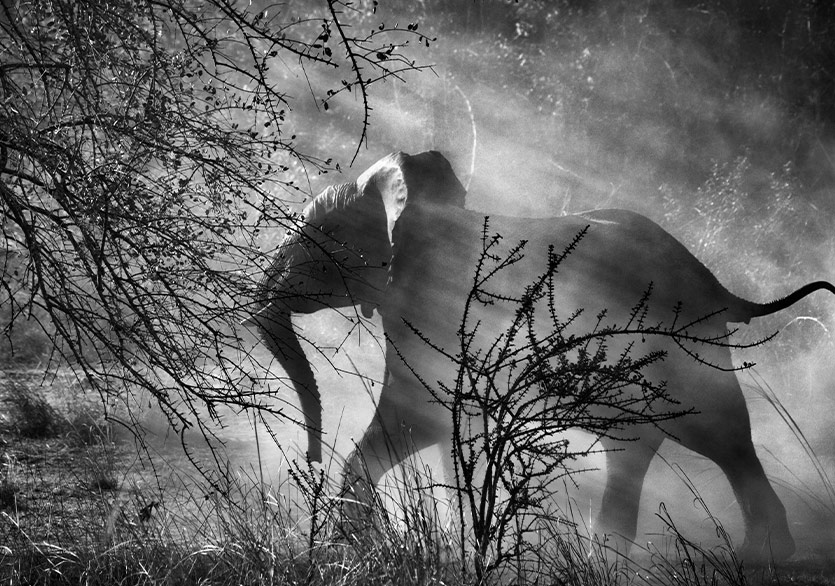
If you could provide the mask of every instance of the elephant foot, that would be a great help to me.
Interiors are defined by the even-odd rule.
[[[379,525],[369,518],[363,518],[359,519],[352,516],[347,515],[343,512],[334,526],[333,531],[334,540],[344,542],[353,543],[374,540],[380,531]]]
[[[370,519],[363,519],[359,520],[347,517],[343,514],[333,527],[329,541],[333,543],[346,544],[354,546],[371,546],[380,541],[382,534],[379,524]]]
[[[606,556],[607,559],[616,560],[620,558],[628,558],[634,544],[633,540],[625,537],[617,533],[595,533],[593,539],[597,551]]]
[[[747,538],[740,549],[737,552],[741,560],[748,564],[759,565],[783,561],[791,557],[794,553],[796,549],[794,541],[787,530],[782,532],[773,532],[757,539]]]
[[[380,518],[382,507],[376,498],[373,487],[362,485],[357,488],[343,488],[343,494],[337,522],[334,527],[334,538],[340,541],[353,543],[373,541],[379,537],[385,520]]]

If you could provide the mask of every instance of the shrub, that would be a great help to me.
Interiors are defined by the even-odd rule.
[[[20,436],[32,439],[47,438],[58,436],[66,430],[68,424],[66,420],[45,398],[37,388],[18,379],[13,377],[7,378],[6,391],[6,400],[9,406],[10,424],[13,432]]]

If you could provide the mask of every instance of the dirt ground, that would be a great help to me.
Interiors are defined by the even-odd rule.
[[[0,543],[10,547],[22,543],[45,542],[59,546],[106,539],[108,527],[115,521],[114,516],[124,514],[114,509],[114,505],[121,502],[120,495],[124,470],[128,469],[134,459],[128,446],[112,444],[85,445],[69,435],[50,438],[23,438],[4,431],[0,436]]]
[[[0,377],[0,547],[14,548],[43,542],[57,547],[99,543],[108,538],[116,523],[122,524],[130,515],[133,502],[141,503],[141,497],[127,480],[138,459],[133,443],[117,436],[111,425],[105,423],[96,397],[85,393],[75,378],[56,378],[51,386],[42,384],[43,379],[27,373],[3,373]]]
[[[0,558],[25,548],[66,549],[69,553],[85,547],[100,547],[128,535],[140,535],[149,530],[151,519],[163,513],[158,501],[165,500],[166,507],[171,508],[175,499],[164,492],[156,478],[144,471],[134,443],[127,438],[118,438],[93,419],[62,417],[47,437],[27,437],[21,434],[20,411],[9,407],[8,394],[0,393]],[[765,569],[758,571],[750,583],[835,584],[835,562],[807,559],[781,564],[776,575]],[[204,497],[190,495],[185,499],[191,503]]]

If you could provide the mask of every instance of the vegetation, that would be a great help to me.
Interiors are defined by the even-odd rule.
[[[200,584],[211,583],[264,584],[305,583],[310,585],[544,583],[584,585],[675,584],[687,585],[830,584],[835,580],[835,568],[819,563],[788,564],[777,569],[743,567],[735,557],[730,540],[710,551],[695,543],[661,510],[667,529],[663,537],[627,558],[615,554],[602,544],[588,540],[583,523],[574,511],[564,511],[539,527],[536,563],[496,572],[490,580],[478,580],[471,571],[463,573],[455,554],[457,536],[438,528],[444,506],[433,500],[416,498],[422,488],[435,482],[416,461],[393,494],[379,495],[399,504],[397,511],[377,511],[382,517],[390,520],[372,540],[345,542],[334,529],[337,518],[331,515],[311,548],[307,538],[308,518],[300,511],[308,504],[293,500],[294,489],[279,487],[264,496],[255,478],[230,479],[221,492],[201,493],[190,486],[167,490],[164,503],[159,503],[152,487],[133,486],[118,496],[88,489],[61,489],[75,484],[71,463],[51,457],[51,476],[31,461],[17,464],[15,483],[28,499],[27,508],[4,506],[0,514],[0,579],[11,584]],[[728,539],[720,523],[713,519],[717,533]],[[395,519],[410,521],[408,532]],[[323,492],[321,506],[328,507],[328,498]],[[326,486],[326,494],[334,494],[335,486]],[[35,498],[38,489],[48,494]]]
[[[341,532],[340,502],[329,471],[293,462],[290,484],[266,488],[258,477],[227,474],[212,488],[180,469],[183,480],[163,488],[159,481],[171,472],[137,468],[129,450],[101,437],[84,445],[70,422],[99,421],[101,413],[89,404],[82,418],[78,405],[50,405],[47,412],[71,428],[47,443],[21,442],[20,430],[34,427],[23,420],[0,429],[0,439],[6,447],[0,484],[0,581],[23,584],[187,584],[218,583],[266,584],[303,582],[309,584],[459,584],[512,583],[737,585],[783,583],[809,584],[832,583],[835,572],[830,566],[805,562],[776,569],[744,566],[735,555],[732,540],[717,518],[712,516],[692,483],[689,488],[723,542],[710,550],[689,538],[662,506],[658,514],[667,529],[654,544],[635,545],[629,558],[588,537],[588,529],[576,508],[558,509],[549,504],[559,489],[549,478],[570,473],[571,460],[585,451],[564,441],[554,443],[552,434],[575,424],[564,415],[569,411],[600,433],[632,422],[635,404],[620,397],[618,378],[635,376],[653,357],[631,360],[624,357],[609,371],[602,347],[617,331],[601,331],[581,343],[598,347],[587,364],[565,362],[573,344],[549,346],[550,340],[531,340],[540,350],[529,362],[510,368],[508,352],[484,355],[473,345],[458,363],[471,377],[478,371],[493,372],[476,385],[453,387],[444,399],[459,418],[457,453],[460,467],[453,493],[469,501],[471,517],[459,517],[462,528],[475,527],[473,534],[446,526],[447,504],[428,495],[427,488],[443,486],[418,458],[408,464],[395,485],[376,495],[375,524],[366,540]],[[564,369],[546,373],[550,379],[584,366],[599,375],[597,392],[582,394],[573,385],[557,385],[547,394],[557,405],[541,407],[521,401],[518,394],[494,393],[510,371],[543,377],[549,361]],[[486,432],[476,432],[470,414],[486,400],[493,401]],[[591,403],[624,407],[626,417],[594,419]],[[663,400],[662,388],[649,387],[650,394],[638,400],[649,408]],[[40,422],[44,415],[31,410],[17,416]],[[80,392],[66,384],[61,397],[78,397]],[[504,418],[509,408],[523,410],[515,421]],[[27,389],[37,396],[37,385],[26,386],[20,381],[18,397]],[[99,482],[103,470],[108,470],[114,484]],[[497,473],[493,483],[485,482],[491,469]],[[675,416],[661,410],[649,418]],[[550,424],[531,428],[548,416]]]
[[[198,405],[214,417],[219,404],[260,410],[258,394],[227,391],[245,386],[249,375],[231,355],[243,347],[236,326],[246,315],[253,266],[260,256],[259,238],[264,226],[283,226],[291,212],[285,205],[287,194],[298,190],[301,173],[329,170],[331,160],[297,149],[291,129],[292,100],[282,82],[288,60],[297,63],[289,72],[309,78],[311,97],[324,111],[344,93],[352,93],[368,106],[371,85],[421,67],[406,59],[401,50],[409,42],[431,42],[412,26],[379,27],[369,33],[350,30],[347,20],[355,10],[339,2],[324,2],[300,14],[226,3],[148,2],[128,0],[118,3],[35,1],[4,5],[0,51],[0,197],[3,212],[2,239],[5,267],[1,290],[8,344],[5,362],[38,361],[48,370],[67,365],[99,392],[105,404],[120,403],[131,414],[125,394],[148,393],[178,431],[204,423],[192,417]],[[33,321],[56,343],[27,349]],[[342,78],[313,84],[318,71],[340,67]],[[357,127],[357,148],[367,139],[368,117]]]
[[[7,553],[0,565],[9,581],[67,583],[201,583],[205,580],[256,584],[304,580],[308,583],[463,583],[539,582],[550,577],[565,583],[625,584],[637,577],[643,583],[665,584],[672,576],[685,584],[747,584],[751,575],[736,557],[730,538],[715,520],[724,545],[709,551],[689,539],[662,510],[669,550],[645,549],[649,562],[594,540],[572,512],[553,508],[557,479],[572,478],[571,462],[594,449],[574,446],[560,434],[576,426],[599,435],[611,435],[632,425],[659,422],[682,414],[669,405],[662,383],[644,378],[644,368],[663,357],[659,352],[633,358],[629,348],[610,359],[609,344],[622,335],[668,336],[680,341],[692,340],[684,327],[669,330],[644,324],[648,298],[639,299],[628,323],[575,334],[569,329],[576,315],[563,317],[550,301],[560,262],[582,241],[582,232],[562,254],[553,254],[547,272],[528,284],[518,298],[493,298],[490,280],[522,258],[523,243],[502,251],[499,235],[490,238],[486,221],[484,247],[459,327],[461,351],[453,356],[426,339],[426,343],[459,368],[454,380],[430,388],[452,417],[455,470],[454,484],[438,483],[416,462],[409,466],[393,495],[376,494],[371,523],[361,532],[343,530],[342,507],[326,472],[297,462],[291,465],[292,484],[267,491],[262,480],[229,473],[216,477],[209,493],[205,483],[184,482],[180,490],[153,488],[108,479],[96,471],[103,469],[118,473],[110,449],[84,464],[94,474],[76,482],[72,494],[85,502],[61,511],[56,530],[41,520],[54,504],[21,505],[44,484],[43,479],[23,483],[10,458],[2,491]],[[512,304],[515,318],[498,338],[480,348],[477,334],[479,309],[497,302]],[[17,410],[17,419],[69,421],[29,387],[40,409]],[[453,490],[453,529],[444,529],[442,503],[426,497],[426,490],[438,486]],[[554,333],[539,338],[533,325],[544,305]],[[9,399],[16,406],[27,393],[21,389]],[[97,416],[76,417],[82,427]],[[385,504],[389,499],[397,503],[394,513]],[[83,529],[82,537],[64,532]],[[17,425],[11,433],[34,427]],[[118,489],[117,498],[101,497]]]
[[[437,485],[419,462],[403,475],[408,481],[377,513],[383,530],[378,541],[349,543],[334,539],[339,507],[328,471],[293,465],[293,484],[274,488],[193,457],[212,486],[194,478],[162,495],[159,461],[139,473],[131,442],[118,439],[150,400],[186,443],[188,429],[223,441],[217,423],[246,412],[265,425],[296,424],[292,410],[273,400],[284,382],[266,379],[267,365],[258,361],[237,325],[247,315],[250,292],[299,204],[353,161],[374,160],[389,150],[445,150],[470,188],[468,207],[524,215],[551,215],[597,207],[629,207],[669,226],[735,292],[760,299],[781,296],[790,283],[832,277],[835,109],[834,8],[822,1],[620,0],[431,0],[255,2],[17,0],[0,6],[0,326],[0,424],[0,580],[10,583],[476,583],[480,580],[579,584],[835,583],[831,566],[808,562],[770,572],[741,567],[717,520],[724,544],[711,552],[692,542],[662,510],[670,548],[649,548],[630,559],[613,557],[604,545],[588,541],[573,511],[542,511],[517,546],[537,549],[537,564],[512,565],[519,550],[495,540],[555,486],[524,484],[549,477],[573,456],[567,445],[533,442],[516,468],[529,471],[515,479],[503,474],[508,452],[495,451],[493,484],[475,492],[480,446],[508,431],[498,416],[487,433],[459,437],[459,497],[471,504],[487,496],[508,515],[475,517],[475,548],[457,529],[442,530],[443,506],[417,497],[415,488]],[[831,380],[832,302],[808,300],[799,317],[765,320],[740,343],[784,330],[777,342],[760,350],[768,363],[812,356],[808,383],[784,373],[787,422],[795,406],[830,413],[831,397],[814,394]],[[830,425],[804,440],[822,477],[833,460]],[[464,371],[490,359],[513,371],[502,353],[464,356]],[[439,394],[459,416],[467,410],[453,387]],[[527,407],[512,400],[498,406],[508,414]],[[333,347],[344,347],[345,331],[333,328]],[[578,425],[577,419],[557,422],[551,432]],[[829,492],[815,511],[833,509]],[[623,375],[646,362],[623,363]]]
[[[469,546],[478,579],[483,580],[514,565],[517,575],[526,573],[532,558],[545,568],[538,542],[543,531],[553,539],[559,539],[553,512],[547,506],[561,480],[574,474],[573,463],[596,450],[595,444],[577,446],[564,437],[568,429],[581,429],[597,437],[613,435],[631,426],[664,421],[684,414],[666,395],[664,383],[646,378],[645,368],[665,357],[659,351],[635,357],[630,344],[622,354],[612,357],[610,348],[618,338],[634,332],[644,336],[662,335],[684,340],[684,328],[663,330],[644,323],[650,293],[637,300],[628,323],[604,326],[602,314],[593,332],[573,331],[572,325],[580,315],[554,306],[556,276],[562,261],[582,242],[583,232],[562,252],[551,251],[547,271],[529,283],[521,283],[518,297],[505,298],[492,290],[496,277],[524,257],[524,242],[503,248],[500,235],[491,235],[485,219],[483,248],[465,304],[458,331],[460,346],[453,352],[435,345],[430,337],[423,340],[439,355],[437,360],[451,360],[458,370],[454,380],[425,383],[435,399],[448,410],[453,423],[452,456],[456,477],[451,481],[459,526],[460,559],[466,560]],[[515,317],[496,338],[480,336],[483,322],[490,318],[480,312],[497,303],[506,305]],[[537,322],[547,323],[544,335]]]

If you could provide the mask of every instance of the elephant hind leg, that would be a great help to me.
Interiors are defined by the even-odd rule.
[[[677,378],[673,377],[671,388],[681,387],[675,396],[682,398],[682,407],[694,409],[695,413],[673,420],[666,424],[679,444],[713,461],[727,477],[741,510],[745,526],[745,541],[739,552],[745,561],[760,562],[786,559],[794,553],[795,546],[788,527],[785,509],[766,476],[752,441],[750,417],[739,382],[733,372],[708,369],[693,364],[689,358],[682,358],[683,363],[673,363]],[[723,348],[712,356],[702,356],[712,363],[730,369],[733,365],[730,349]]]
[[[795,552],[795,544],[788,527],[785,508],[769,482],[755,451],[753,444],[749,441],[735,451],[723,454],[721,459],[713,458],[727,476],[741,508],[745,526],[745,540],[740,552],[741,558],[754,562],[767,562],[771,560],[785,560]]]
[[[739,551],[743,559],[754,562],[763,562],[786,559],[794,553],[795,545],[789,530],[785,508],[767,478],[752,442],[748,414],[735,379],[732,380],[736,388],[728,389],[725,403],[716,406],[717,411],[699,414],[686,420],[688,424],[680,429],[680,444],[710,459],[718,465],[729,481],[741,510],[745,526],[745,542]],[[731,395],[729,391],[735,391],[736,395]]]
[[[640,439],[635,441],[618,441],[607,439],[602,440],[606,453],[606,483],[599,515],[594,530],[598,537],[606,536],[609,545],[622,553],[627,553],[636,536],[641,493],[645,477],[650,464],[663,439],[647,429]]]

